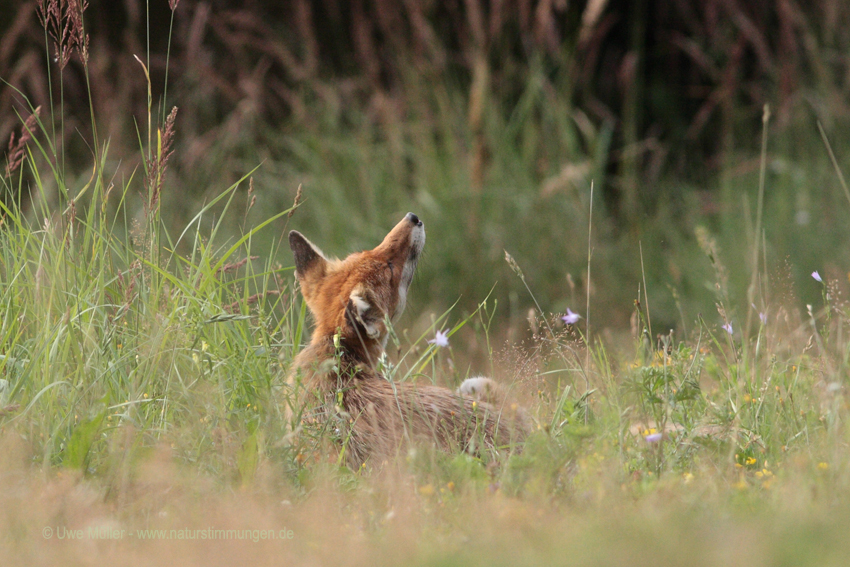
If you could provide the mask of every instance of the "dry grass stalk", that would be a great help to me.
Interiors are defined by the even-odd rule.
[[[238,262],[230,263],[224,265],[216,272],[216,276],[223,273],[228,273],[233,272],[246,265],[249,260],[255,260],[259,258],[259,256],[251,256]]]
[[[173,107],[165,122],[164,128],[158,131],[158,145],[156,154],[148,160],[147,169],[147,173],[145,185],[148,191],[149,200],[148,203],[148,215],[152,214],[158,209],[160,200],[165,171],[170,157],[173,152],[171,148],[172,146],[174,134],[174,124],[177,112],[177,107]]]
[[[36,10],[41,24],[54,41],[55,59],[61,70],[67,66],[73,51],[77,50],[84,64],[88,64],[88,53],[89,38],[85,31],[83,23],[83,14],[88,7],[88,2],[84,0],[38,0]]]
[[[27,119],[23,126],[20,137],[16,140],[14,132],[11,134],[8,146],[7,163],[5,174],[7,178],[20,166],[26,154],[26,145],[32,137],[42,108],[39,105]]]
[[[299,184],[294,201],[292,208],[287,215],[287,219],[291,218],[297,208],[300,204],[302,199],[302,184]]]
[[[253,207],[256,203],[257,198],[254,192],[254,184],[253,177],[249,177],[249,188],[247,193],[248,201],[247,206],[245,212],[245,218],[247,218],[248,213]]]

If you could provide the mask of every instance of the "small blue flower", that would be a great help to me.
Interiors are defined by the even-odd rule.
[[[732,323],[727,323],[721,326],[729,335],[732,335],[733,333],[733,328],[731,324]]]
[[[648,443],[653,443],[657,442],[661,440],[664,434],[656,432],[658,433],[654,433],[650,434],[644,436],[645,441]]]
[[[811,275],[817,282],[822,282],[823,281],[818,271],[813,271]]]
[[[568,307],[566,315],[561,317],[565,324],[569,325],[573,325],[577,323],[581,317],[579,314],[572,312]]]
[[[442,347],[444,348],[449,346],[449,342],[448,340],[447,333],[442,331],[436,331],[435,338],[427,341],[429,344],[433,344],[438,347]]]

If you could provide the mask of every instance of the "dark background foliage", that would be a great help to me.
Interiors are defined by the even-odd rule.
[[[789,127],[800,114],[828,121],[847,117],[850,97],[850,35],[841,32],[850,24],[850,5],[840,0],[746,2],[741,0],[598,0],[587,2],[560,0],[447,0],[443,1],[335,0],[247,1],[239,2],[182,0],[175,9],[170,60],[171,101],[193,100],[181,110],[181,136],[192,141],[186,165],[191,165],[219,135],[262,136],[265,125],[284,128],[293,122],[311,123],[315,100],[339,108],[358,107],[377,123],[420,102],[408,87],[411,81],[452,81],[466,96],[472,132],[480,129],[482,99],[509,112],[521,96],[532,65],[543,69],[547,89],[568,100],[594,124],[610,123],[615,128],[609,167],[623,174],[605,188],[622,210],[652,196],[652,182],[668,170],[684,176],[700,176],[723,165],[727,152],[753,148],[758,139],[734,137],[741,122],[749,129],[759,122],[763,104],[772,103],[779,127]],[[149,61],[155,100],[161,100],[172,12],[167,2],[91,0],[85,19],[91,38],[91,87],[99,112],[111,119],[104,125],[113,139],[133,141],[131,118],[145,115],[146,89],[133,54]],[[36,2],[4,0],[0,5],[0,76],[23,91],[36,106],[50,104],[44,34],[36,19]],[[65,99],[72,116],[87,116],[86,89],[78,62],[66,72]],[[7,84],[0,89],[0,139],[7,139],[22,112],[21,99]],[[474,148],[472,158],[486,161],[487,147]],[[74,122],[66,131],[68,138],[87,124]]]

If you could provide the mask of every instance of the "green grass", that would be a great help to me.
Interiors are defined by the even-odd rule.
[[[715,204],[698,201],[698,190],[667,180],[636,233],[621,234],[601,197],[594,205],[591,287],[586,279],[590,179],[602,180],[610,131],[576,131],[570,110],[541,94],[532,81],[510,119],[487,115],[490,162],[481,193],[469,189],[468,134],[450,92],[433,89],[434,117],[406,116],[392,138],[351,116],[349,125],[327,122],[281,135],[282,155],[263,165],[239,162],[236,183],[210,186],[185,220],[165,212],[181,197],[176,179],[166,175],[161,204],[151,206],[151,165],[167,154],[154,131],[140,133],[141,158],[135,171],[120,165],[103,142],[85,168],[61,167],[44,123],[21,170],[1,181],[8,197],[32,187],[33,207],[26,210],[12,197],[3,202],[0,235],[0,519],[0,559],[13,563],[56,561],[77,564],[174,562],[468,565],[534,564],[839,565],[848,554],[850,475],[847,386],[850,345],[846,291],[847,252],[833,244],[848,237],[844,193],[814,189],[837,184],[828,159],[763,159],[765,200],[758,209],[759,168],[735,178]],[[414,447],[389,463],[372,462],[357,472],[339,466],[339,446],[295,432],[285,412],[293,399],[283,377],[309,334],[309,323],[279,239],[295,225],[328,252],[341,254],[375,245],[396,218],[409,209],[425,218],[429,240],[407,314],[393,333],[384,367],[389,379],[432,381],[452,388],[470,374],[488,373],[511,387],[511,395],[530,410],[538,426],[519,454],[487,459]],[[88,528],[293,530],[292,540],[121,540],[93,543]],[[591,321],[567,328],[558,318],[568,306],[580,312],[590,286]],[[258,188],[303,183],[305,202],[294,212],[290,195]],[[83,530],[86,541],[44,540],[43,528]],[[441,350],[426,342],[436,329],[451,329],[451,348]],[[586,164],[577,178],[558,178],[567,162]],[[245,193],[254,180],[260,205],[250,209]],[[821,285],[808,275],[816,268],[825,278]]]
[[[344,123],[292,124],[284,134],[271,134],[267,160],[256,175],[260,203],[272,209],[290,206],[296,187],[303,185],[304,203],[292,224],[328,252],[339,256],[373,246],[406,211],[416,212],[427,224],[428,244],[412,296],[417,305],[439,312],[459,298],[462,311],[470,312],[495,284],[492,296],[501,305],[496,321],[503,327],[521,327],[531,304],[523,286],[503,261],[505,249],[520,261],[543,309],[554,312],[583,309],[587,288],[587,237],[591,182],[595,182],[592,293],[597,324],[617,329],[627,327],[642,276],[639,248],[643,247],[648,293],[658,328],[690,331],[697,316],[715,312],[714,271],[696,236],[703,229],[715,240],[723,262],[731,267],[751,265],[759,184],[759,155],[740,155],[730,159],[730,169],[699,181],[664,176],[644,189],[635,225],[628,225],[616,208],[617,179],[607,175],[611,131],[579,131],[576,110],[538,94],[530,97],[516,111],[519,126],[499,118],[501,108],[490,108],[486,131],[489,159],[481,192],[474,191],[470,176],[470,138],[461,104],[441,103],[440,90],[420,97],[433,116],[424,117],[414,108],[387,127],[352,109]],[[850,254],[836,244],[850,238],[845,219],[850,209],[815,124],[804,124],[784,132],[771,122],[768,131],[761,238],[767,243],[759,258],[768,292],[781,291],[794,308],[816,300],[820,294],[808,274],[817,269],[826,270],[844,286]],[[729,270],[730,315],[746,317],[751,269]],[[848,170],[846,140],[838,130],[831,132],[840,166]],[[312,114],[321,117],[331,112],[317,104]],[[242,172],[252,164],[238,161],[230,166]]]
[[[431,380],[451,387],[475,370],[491,372],[513,385],[513,395],[529,408],[539,426],[520,454],[490,462],[466,454],[445,455],[420,446],[391,463],[371,463],[360,472],[337,467],[339,447],[294,436],[283,412],[291,398],[282,378],[309,329],[289,268],[275,263],[273,254],[253,259],[252,242],[288,209],[238,236],[221,234],[221,227],[244,214],[231,205],[238,186],[227,187],[179,233],[170,234],[154,211],[134,222],[123,222],[134,181],[107,193],[95,174],[83,205],[26,216],[13,207],[4,209],[4,229],[0,236],[0,373],[3,377],[0,426],[5,450],[3,504],[2,531],[9,561],[30,561],[43,544],[42,526],[117,526],[123,529],[266,529],[283,526],[295,530],[292,542],[215,542],[223,558],[274,553],[296,560],[438,564],[630,564],[643,561],[664,564],[830,564],[847,552],[841,530],[850,524],[847,445],[848,312],[838,297],[838,282],[827,279],[810,314],[760,296],[765,322],[753,315],[749,334],[742,334],[744,316],[735,315],[731,336],[711,317],[698,318],[684,341],[663,330],[657,342],[648,339],[651,322],[644,297],[633,313],[639,334],[629,341],[606,341],[593,333],[589,353],[582,333],[539,311],[525,344],[503,343],[504,329],[493,328],[496,301],[488,297],[471,316],[415,314],[396,328],[387,373],[393,380]],[[110,550],[117,557],[177,555],[190,563],[206,553],[197,542],[122,540]],[[728,281],[741,271],[726,268],[713,236],[705,233],[701,245],[714,260],[718,307],[730,314]],[[81,563],[106,557],[103,550],[55,540],[46,551]],[[452,347],[440,350],[424,343],[434,328],[452,327]],[[36,158],[27,161],[33,179],[45,178]],[[514,268],[528,281],[524,265]]]

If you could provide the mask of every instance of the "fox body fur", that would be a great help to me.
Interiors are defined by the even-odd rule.
[[[315,324],[310,344],[299,353],[293,364],[289,383],[302,385],[302,422],[328,427],[343,446],[349,466],[359,466],[368,460],[390,458],[409,442],[430,443],[448,451],[463,450],[475,453],[491,449],[508,448],[523,440],[530,429],[530,422],[524,411],[515,404],[507,405],[500,396],[487,395],[499,390],[495,383],[485,378],[469,379],[457,392],[437,386],[388,381],[376,368],[377,361],[381,358],[389,332],[388,325],[403,312],[411,281],[425,242],[424,225],[415,214],[408,213],[375,249],[352,254],[343,260],[331,259],[296,230],[290,233],[289,242],[295,258],[296,277]]]

